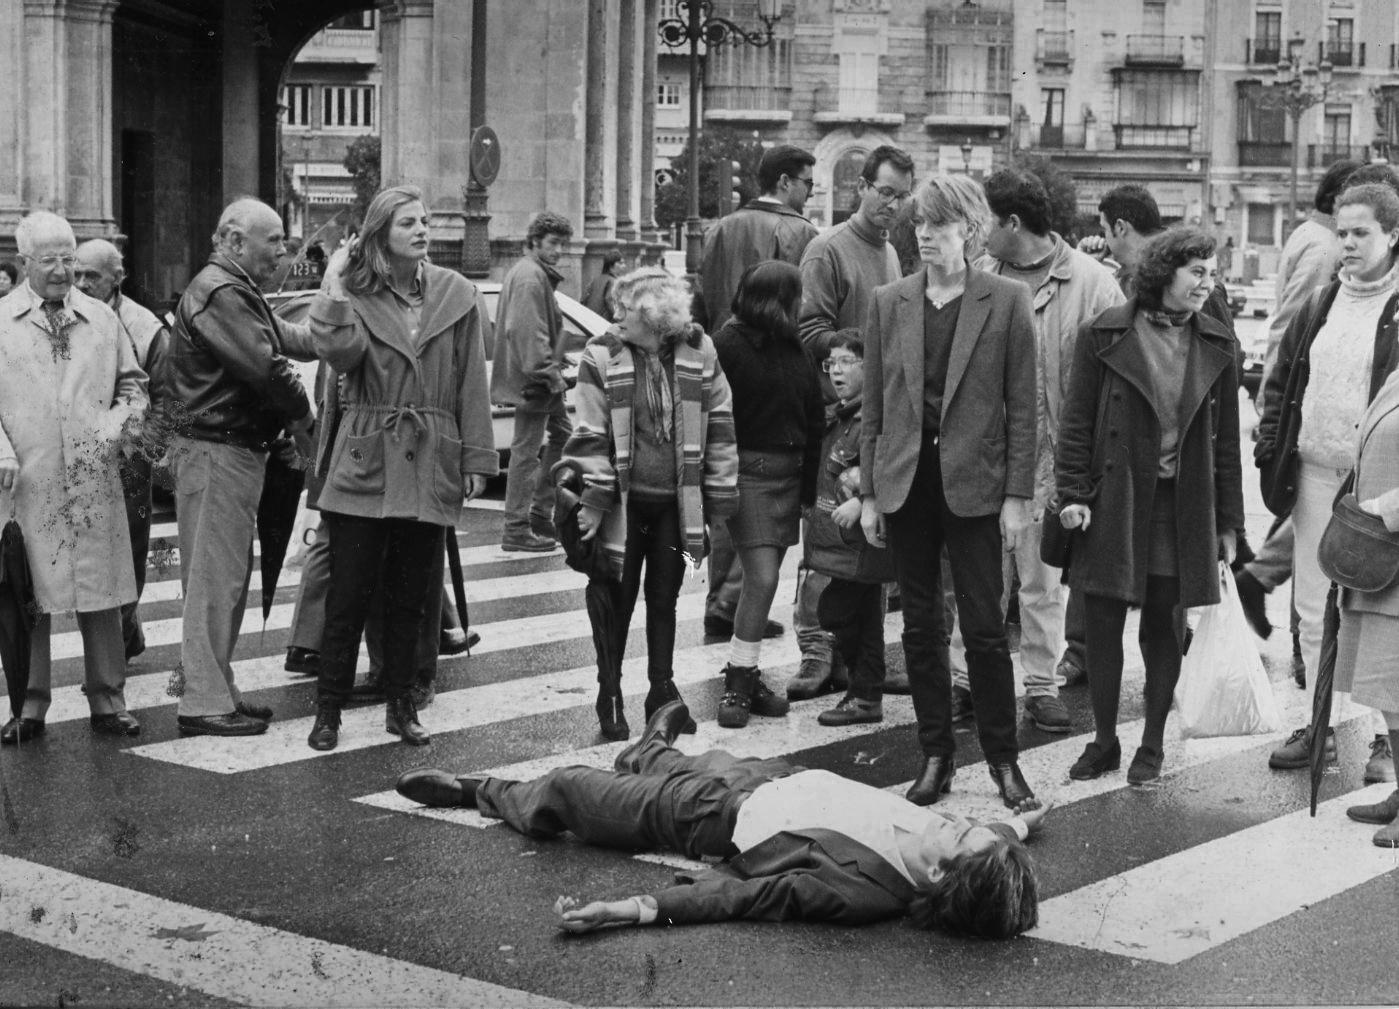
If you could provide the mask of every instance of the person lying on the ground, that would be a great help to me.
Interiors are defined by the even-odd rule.
[[[1002,823],[981,823],[908,802],[900,796],[820,770],[806,770],[776,759],[738,758],[717,749],[692,758],[671,747],[690,712],[678,700],[656,710],[640,739],[617,756],[614,771],[577,766],[558,768],[533,781],[453,775],[434,769],[411,770],[398,778],[397,791],[408,799],[434,807],[472,807],[532,838],[550,838],[569,831],[586,843],[629,850],[672,849],[694,859],[716,855],[727,862],[697,873],[679,875],[680,884],[646,895],[582,904],[564,897],[556,905],[564,931],[581,932],[612,925],[703,923],[735,919],[828,921],[855,925],[908,914],[916,926],[987,938],[1009,938],[1037,925],[1039,883],[1023,840],[1041,824],[1046,807],[1022,813]]]

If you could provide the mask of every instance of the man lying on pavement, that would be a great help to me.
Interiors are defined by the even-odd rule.
[[[987,938],[1009,938],[1037,925],[1038,886],[1033,863],[1022,841],[1041,824],[1046,808],[1019,813],[1005,822],[983,824],[906,801],[900,796],[820,770],[806,770],[775,759],[737,758],[720,750],[689,757],[671,746],[690,713],[678,700],[655,711],[640,739],[617,756],[614,771],[575,766],[556,769],[533,781],[452,775],[429,768],[401,775],[396,790],[410,800],[436,807],[470,806],[532,838],[551,838],[568,830],[586,843],[635,851],[664,847],[694,858],[717,856],[727,860],[656,893],[581,905],[567,897],[556,904],[563,930],[582,933],[604,926],[701,923],[735,919],[814,920],[859,924],[909,914],[916,926]]]

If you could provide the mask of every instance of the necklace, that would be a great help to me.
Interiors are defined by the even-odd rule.
[[[936,295],[930,290],[925,290],[925,296],[935,309],[940,310],[946,305],[960,297],[963,292],[960,288],[956,290],[948,292],[941,292]]]

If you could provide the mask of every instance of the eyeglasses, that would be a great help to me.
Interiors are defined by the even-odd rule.
[[[829,373],[836,370],[848,371],[857,366],[862,365],[862,359],[854,356],[832,356],[825,359],[822,363],[823,372]]]
[[[815,182],[813,177],[792,177],[790,181],[803,183],[802,184],[806,187],[809,192]]]
[[[912,190],[898,191],[888,186],[874,186],[866,183],[879,197],[882,203],[886,205],[893,203],[903,203],[912,197]]]
[[[66,271],[74,268],[77,261],[76,256],[70,254],[59,256],[48,256],[30,260],[45,270],[51,270],[56,266],[61,265]]]

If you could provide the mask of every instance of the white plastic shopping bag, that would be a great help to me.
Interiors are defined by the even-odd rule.
[[[1238,598],[1233,577],[1227,566],[1220,563],[1221,603],[1204,609],[1188,653],[1184,658],[1175,697],[1182,738],[1275,733],[1282,729],[1282,713],[1268,679]]]
[[[309,547],[316,542],[320,516],[320,512],[307,507],[307,496],[303,493],[293,527],[284,564],[285,569],[291,570],[300,568],[305,562]]]

